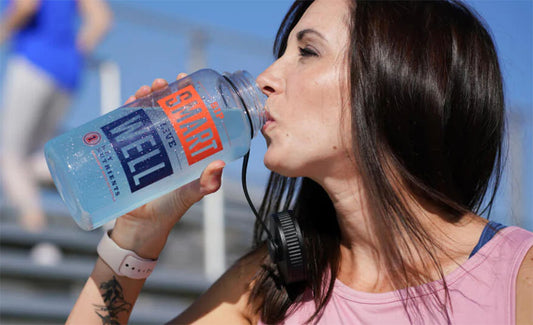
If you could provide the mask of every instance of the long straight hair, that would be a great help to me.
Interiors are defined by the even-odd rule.
[[[350,8],[350,41],[348,53],[352,141],[355,160],[369,205],[373,232],[379,240],[381,257],[394,287],[401,297],[410,322],[422,322],[420,308],[427,308],[436,319],[450,322],[448,289],[437,253],[444,251],[404,203],[409,200],[428,202],[444,214],[449,222],[458,222],[466,212],[483,213],[491,209],[502,174],[502,145],[504,130],[504,104],[502,80],[496,51],[489,32],[470,9],[458,1],[352,1]],[[270,214],[292,207],[303,234],[310,278],[304,283],[287,286],[281,280],[274,265],[266,255],[263,266],[257,275],[250,297],[250,304],[266,323],[279,323],[303,301],[305,290],[310,290],[317,308],[309,321],[318,320],[331,296],[339,265],[340,232],[333,204],[323,188],[308,178],[293,179],[272,172],[260,210],[260,217],[266,220]],[[313,1],[296,1],[286,15],[278,31],[274,48],[275,55],[279,58],[285,51],[289,34]],[[445,295],[438,295],[437,288],[430,286],[424,288],[417,285],[432,281],[431,274],[422,272],[414,261],[425,261],[425,270],[436,270],[443,281]],[[260,224],[256,223],[254,234],[254,246],[264,245],[265,236]],[[413,304],[412,297],[426,294],[423,307]]]

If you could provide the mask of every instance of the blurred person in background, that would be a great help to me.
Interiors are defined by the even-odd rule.
[[[0,112],[0,161],[0,169],[3,188],[9,205],[18,217],[19,222],[24,229],[31,232],[43,231],[47,223],[46,216],[41,203],[39,192],[39,179],[44,174],[49,176],[43,153],[43,144],[53,136],[68,110],[71,98],[77,87],[84,64],[84,59],[90,55],[109,29],[112,21],[112,14],[105,0],[9,0],[7,6],[0,19],[0,44],[11,38],[11,55],[7,63]]]
[[[533,283],[533,233],[514,226],[504,226],[481,217],[486,210],[490,211],[502,172],[504,157],[502,146],[505,132],[504,99],[501,71],[491,35],[477,16],[460,1],[395,1],[318,0],[296,2],[288,12],[278,32],[274,48],[277,60],[256,79],[259,86],[267,96],[267,120],[262,130],[268,145],[263,162],[272,172],[259,215],[264,220],[291,203],[303,235],[303,254],[306,258],[307,277],[299,282],[286,284],[268,252],[263,230],[255,233],[255,246],[171,324],[439,324],[533,324]],[[204,171],[199,179],[118,218],[112,231],[104,235],[98,250],[100,256],[68,319],[68,324],[126,324],[145,280],[161,252],[173,226],[193,204],[220,187],[224,161],[214,161]],[[143,86],[127,102],[167,87],[167,81],[157,78],[150,86]]]

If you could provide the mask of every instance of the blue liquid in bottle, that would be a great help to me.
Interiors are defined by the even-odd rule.
[[[45,156],[55,184],[75,221],[85,230],[94,229],[142,205],[199,177],[204,168],[214,160],[232,161],[241,157],[249,150],[251,138],[265,122],[263,112],[265,97],[257,87],[252,77],[244,71],[223,76],[206,68],[171,84],[166,88],[113,111],[49,141],[45,147]]]

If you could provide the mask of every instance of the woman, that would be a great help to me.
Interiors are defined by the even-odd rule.
[[[44,160],[43,149],[45,142],[54,136],[60,123],[67,113],[72,97],[76,92],[83,69],[84,58],[91,54],[106,34],[112,23],[112,13],[106,1],[98,0],[55,1],[43,0],[10,0],[0,19],[0,44],[12,37],[12,54],[6,64],[6,73],[2,93],[0,121],[0,184],[23,229],[35,233],[41,232],[46,228],[47,222],[40,196],[39,181],[42,179],[51,180]],[[49,246],[41,244],[36,246],[32,252],[37,253],[42,249]],[[20,114],[23,106],[25,114]]]
[[[489,34],[467,8],[456,2],[371,2],[344,0],[320,0],[295,3],[282,23],[275,46],[278,59],[256,79],[268,99],[269,118],[262,131],[269,145],[263,163],[273,171],[261,210],[263,218],[294,202],[295,217],[304,235],[308,280],[299,283],[284,284],[267,254],[260,227],[256,230],[256,248],[228,270],[210,289],[172,322],[208,324],[273,323],[300,324],[308,321],[326,324],[411,323],[464,323],[525,324],[533,322],[533,314],[528,305],[533,299],[533,234],[515,227],[502,227],[479,217],[485,197],[490,209],[501,171],[501,146],[504,128],[502,83],[496,54]],[[116,244],[147,259],[158,258],[170,229],[193,203],[218,189],[224,163],[219,161],[208,166],[199,180],[118,219],[111,237]],[[91,318],[125,322],[144,281],[119,276],[100,258],[69,319],[73,323]],[[166,86],[166,82],[158,78],[150,87],[141,87],[129,101]],[[116,292],[110,300],[109,286]]]

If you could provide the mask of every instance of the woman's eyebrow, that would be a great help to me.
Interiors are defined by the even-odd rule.
[[[299,31],[296,36],[297,36],[297,40],[300,41],[308,34],[313,34],[326,41],[325,37],[319,32],[313,29],[306,29]]]

